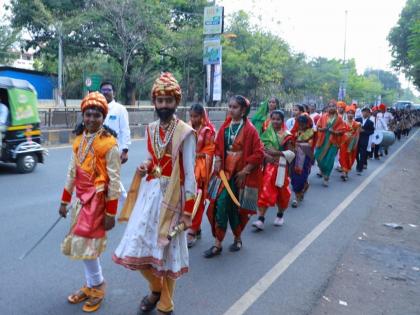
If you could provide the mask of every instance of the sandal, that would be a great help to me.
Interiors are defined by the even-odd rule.
[[[89,298],[85,303],[83,306],[82,310],[85,312],[93,312],[97,311],[100,307],[103,300],[105,296],[105,292],[103,289],[95,288],[91,288],[89,294]]]
[[[297,208],[298,206],[298,201],[295,199],[294,199],[291,204],[292,209],[293,208]]]
[[[167,312],[159,310],[157,312],[158,315],[160,314],[165,315],[172,315],[173,313],[173,311],[165,311]]]
[[[212,247],[204,252],[203,255],[206,258],[211,258],[215,256],[220,255],[222,251],[222,247],[212,246]]]
[[[151,295],[156,299],[153,303],[149,298],[149,295],[144,296],[140,304],[140,310],[143,312],[149,312],[156,308],[156,306],[160,299],[161,293],[159,292],[151,292]]]
[[[89,298],[90,288],[89,289],[86,285],[84,286],[74,293],[70,295],[69,295],[67,299],[69,303],[73,304],[77,304],[82,302],[88,299]]]
[[[229,250],[229,251],[233,252],[237,252],[237,251],[241,250],[242,246],[242,241],[240,240],[235,240],[233,244],[230,245]]]

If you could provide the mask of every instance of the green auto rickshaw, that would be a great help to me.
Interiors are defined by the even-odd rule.
[[[41,146],[41,139],[40,120],[38,112],[36,90],[28,81],[0,76],[0,102],[7,106],[8,112],[7,122],[3,125],[0,144],[1,144],[0,157],[0,162],[11,163],[15,163],[19,172],[24,173],[29,173],[34,170],[38,162],[43,163],[47,150]]]

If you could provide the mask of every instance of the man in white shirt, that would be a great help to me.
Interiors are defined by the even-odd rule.
[[[104,124],[114,130],[117,134],[117,139],[120,156],[121,164],[127,163],[128,158],[128,154],[129,146],[131,143],[131,135],[129,125],[129,121],[127,109],[122,105],[114,100],[114,85],[109,81],[103,81],[100,86],[100,91],[105,97],[108,103],[108,113],[105,119]],[[122,193],[121,192],[120,204],[123,203],[127,195],[126,191],[121,182],[120,186]]]
[[[129,121],[127,109],[122,105],[115,101],[113,91],[114,93],[114,87],[112,82],[101,82],[100,91],[104,96],[107,100],[109,110],[104,122],[104,124],[111,128],[117,133],[118,147],[119,147],[121,163],[124,164],[128,159],[128,150],[131,143],[131,135],[129,125]]]
[[[9,111],[8,107],[3,103],[5,102],[3,94],[2,93],[0,100],[0,158],[2,154],[2,145],[3,133],[6,131],[8,123]]]
[[[386,127],[386,130],[388,130],[389,126],[389,122],[394,118],[392,114],[393,113],[388,112],[385,104],[380,104],[379,107],[379,111],[377,115],[377,118],[381,118],[384,123]]]

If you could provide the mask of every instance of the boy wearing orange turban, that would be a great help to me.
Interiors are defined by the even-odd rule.
[[[106,231],[112,229],[115,223],[114,217],[117,211],[118,199],[120,195],[120,161],[117,143],[114,132],[102,124],[108,112],[107,102],[102,94],[96,92],[86,95],[81,104],[81,109],[83,116],[83,123],[77,126],[75,130],[76,137],[73,143],[73,152],[68,170],[67,179],[63,192],[59,212],[62,217],[67,217],[67,206],[72,198],[72,193],[75,187],[76,195],[71,211],[71,229],[62,244],[62,252],[70,258],[84,260],[86,282],[78,291],[68,297],[68,302],[75,304],[86,301],[82,308],[86,312],[93,312],[99,309],[105,294],[105,284],[99,259],[100,254],[106,249]]]

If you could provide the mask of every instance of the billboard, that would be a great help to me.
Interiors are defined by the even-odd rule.
[[[224,7],[213,6],[211,7],[205,7],[204,10],[203,31],[204,35],[212,35],[219,34],[223,33],[223,19]]]

